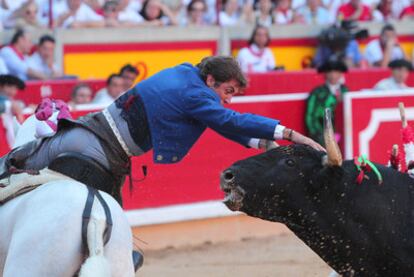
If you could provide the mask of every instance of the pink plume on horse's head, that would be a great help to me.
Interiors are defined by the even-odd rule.
[[[38,121],[36,128],[36,138],[52,136],[57,130],[58,121],[61,119],[71,118],[71,116],[68,105],[64,101],[60,100],[53,100],[46,98],[41,101],[35,112],[35,116]]]
[[[53,113],[54,108],[53,107],[53,102],[52,100],[48,98],[44,98],[38,106],[35,111],[35,115],[37,120],[43,121],[47,120]]]

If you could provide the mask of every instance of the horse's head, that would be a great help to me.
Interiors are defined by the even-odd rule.
[[[15,142],[13,148],[17,147],[37,138],[49,137],[54,135],[56,133],[58,121],[63,118],[71,118],[68,106],[66,103],[60,100],[52,100],[48,98],[44,98],[36,109],[34,114],[27,118],[24,123],[19,126],[16,135]]]

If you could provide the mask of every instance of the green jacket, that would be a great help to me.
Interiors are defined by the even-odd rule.
[[[337,97],[331,93],[327,85],[325,84],[320,86],[319,86],[312,90],[307,100],[306,107],[305,122],[307,131],[309,136],[316,141],[322,145],[324,145],[323,134],[323,127],[324,111],[326,108],[330,108],[332,112],[333,118],[333,125],[334,123],[335,110],[338,103]],[[342,101],[344,94],[350,90],[344,85],[340,85],[340,92],[339,101]]]

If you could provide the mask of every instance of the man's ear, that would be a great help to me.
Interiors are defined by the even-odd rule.
[[[211,88],[214,86],[215,82],[215,81],[214,77],[210,74],[208,74],[206,80],[206,85]]]

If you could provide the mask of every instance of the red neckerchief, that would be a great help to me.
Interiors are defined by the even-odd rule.
[[[253,44],[249,46],[248,49],[252,55],[253,55],[260,58],[262,57],[265,51],[265,49],[261,50],[260,51],[260,48],[258,52],[252,49],[252,46]]]
[[[10,47],[15,53],[22,61],[25,59],[23,53],[22,53],[16,48],[12,45],[10,45]]]
[[[290,11],[289,7],[288,9],[278,9],[277,11],[281,12],[285,18],[289,21],[290,21],[288,17],[288,12]]]

